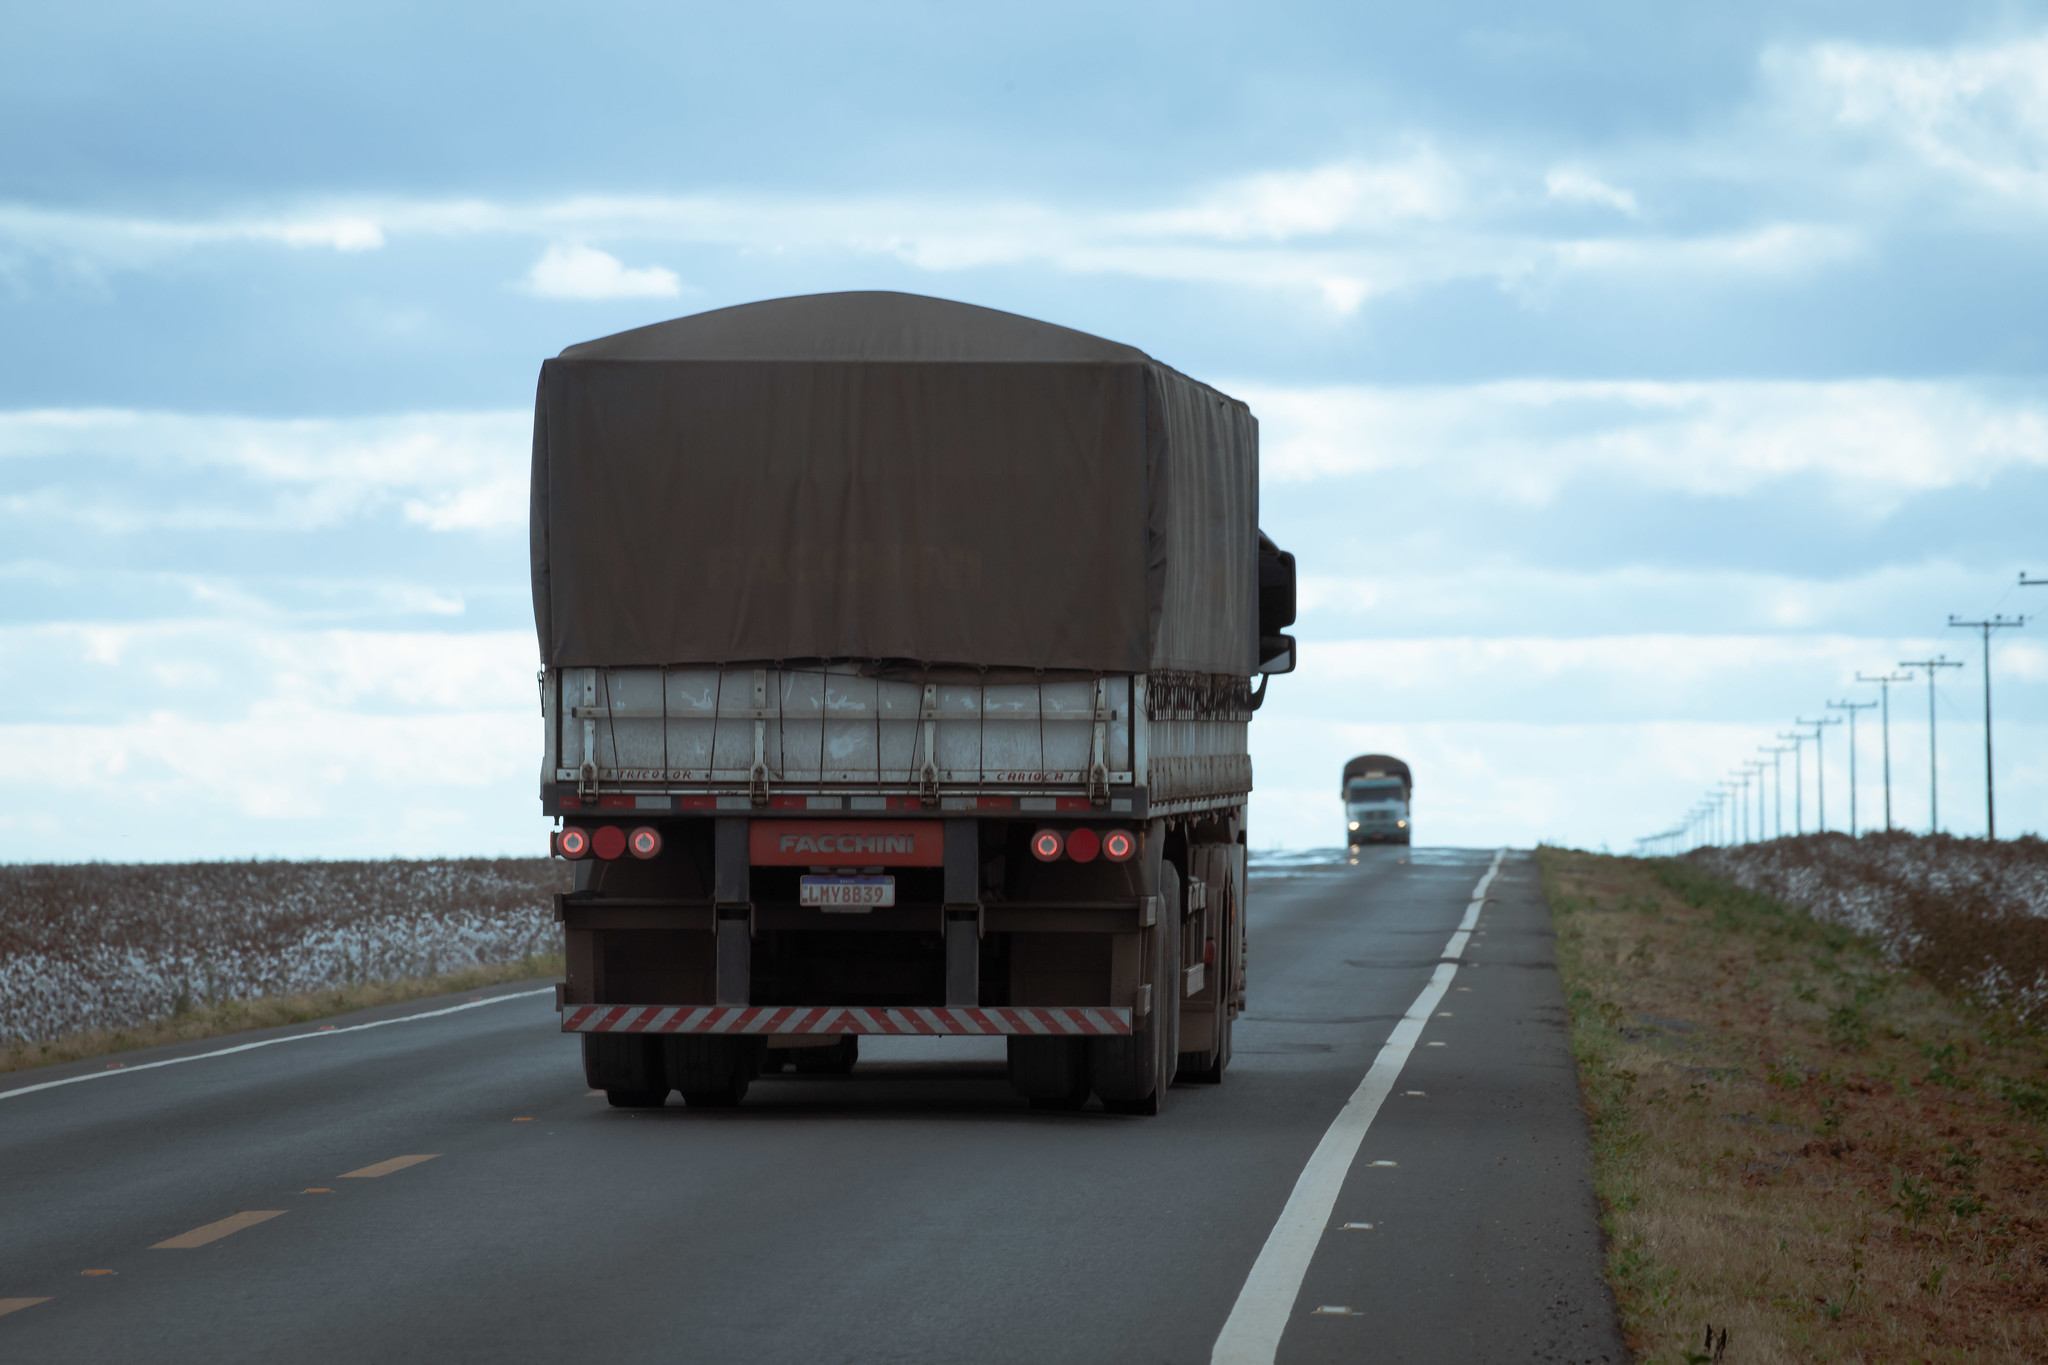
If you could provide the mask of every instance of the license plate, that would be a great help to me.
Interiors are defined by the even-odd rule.
[[[800,902],[803,906],[820,908],[828,913],[862,913],[876,907],[893,907],[895,903],[895,881],[893,876],[804,876],[800,878]]]

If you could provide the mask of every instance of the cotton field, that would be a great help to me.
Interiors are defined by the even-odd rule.
[[[84,1029],[133,1026],[201,1002],[288,994],[511,961],[558,947],[550,895],[569,886],[565,865],[542,859],[201,863],[166,865],[56,865],[0,867],[0,1043],[47,1038]]]
[[[2048,1019],[2048,842],[2032,837],[1998,841],[1889,833],[1854,837],[1832,834],[1695,850],[1685,857],[1718,876],[1877,938],[1896,962],[1915,968],[1940,983],[2032,1020]]]

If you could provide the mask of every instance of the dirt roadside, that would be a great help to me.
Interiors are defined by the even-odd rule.
[[[2039,1361],[2048,1357],[2048,1046],[2040,1031],[1943,996],[1917,976],[1888,967],[1874,942],[1681,864],[1542,849],[1538,854],[1556,929],[1608,1237],[1608,1269],[1632,1348],[1642,1361]]]

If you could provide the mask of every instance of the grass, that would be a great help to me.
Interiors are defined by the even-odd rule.
[[[1707,1333],[1727,1332],[1727,1361],[2040,1361],[2048,1356],[2048,1044],[2018,1018],[1954,999],[1888,959],[1880,943],[1685,864],[1540,850],[1595,1150],[1595,1177],[1608,1238],[1608,1269],[1631,1347],[1644,1362],[1708,1361]]]
[[[374,983],[362,983],[277,997],[200,1004],[133,1027],[81,1031],[50,1039],[14,1042],[0,1049],[0,1073],[89,1059],[125,1051],[304,1022],[373,1007],[477,989],[511,982],[559,977],[564,971],[562,954],[533,955],[514,962]]]

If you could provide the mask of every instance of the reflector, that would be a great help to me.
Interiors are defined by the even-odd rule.
[[[627,838],[627,848],[636,858],[649,859],[659,855],[663,843],[659,832],[653,828],[642,826],[633,830]]]
[[[586,856],[590,850],[590,840],[586,830],[572,827],[563,830],[555,836],[556,852],[562,857],[569,860],[578,860]]]
[[[1060,833],[1052,829],[1041,829],[1032,838],[1032,851],[1037,859],[1044,862],[1056,861],[1062,856],[1064,841]]]
[[[626,836],[617,826],[607,825],[597,829],[592,839],[593,850],[599,858],[607,860],[616,859],[626,851]]]
[[[1101,846],[1103,855],[1110,860],[1120,862],[1129,860],[1136,852],[1136,840],[1130,832],[1123,830],[1113,830],[1102,837]]]
[[[1066,841],[1068,856],[1075,861],[1085,863],[1093,860],[1099,851],[1101,842],[1093,830],[1081,826],[1068,833]]]

